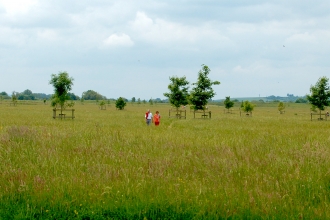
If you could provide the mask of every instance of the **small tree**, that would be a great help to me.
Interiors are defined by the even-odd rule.
[[[15,107],[17,103],[17,96],[18,96],[17,92],[13,91],[12,93],[12,97],[10,98],[12,98],[12,102]]]
[[[142,99],[138,98],[137,103],[138,104],[140,105],[141,104],[141,100]]]
[[[218,81],[211,81],[208,77],[210,71],[209,67],[203,64],[201,69],[198,74],[198,79],[196,83],[193,83],[195,86],[190,93],[189,100],[190,104],[191,103],[194,110],[203,110],[205,115],[206,104],[207,106],[208,100],[209,100],[214,97],[216,93],[214,91],[212,88],[212,85],[218,85],[221,83]]]
[[[229,96],[225,98],[224,103],[225,107],[227,110],[228,113],[230,111],[228,110],[234,106],[234,102],[230,100],[230,96]]]
[[[51,77],[49,84],[52,84],[54,88],[54,94],[52,98],[52,106],[55,107],[58,105],[59,105],[61,110],[61,115],[62,113],[62,112],[65,108],[66,101],[70,99],[69,95],[68,97],[68,93],[71,89],[73,84],[73,78],[70,78],[67,72],[60,72],[56,75],[57,74],[52,74]]]
[[[142,101],[144,105],[145,103],[146,105],[146,100],[145,99]]]
[[[251,114],[253,110],[255,106],[255,105],[248,101],[244,101],[246,102],[242,102],[242,110],[248,115],[250,112]]]
[[[178,110],[182,104],[184,106],[188,104],[188,96],[189,98],[188,87],[189,83],[186,79],[186,77],[181,77],[181,78],[172,76],[174,77],[172,77],[169,78],[171,83],[168,86],[168,90],[169,88],[170,92],[164,94],[165,97],[168,97],[170,104]]]
[[[102,100],[99,104],[101,110],[105,110],[105,106],[106,104],[105,100]]]
[[[116,101],[116,103],[115,104],[117,109],[122,110],[123,110],[126,105],[125,99],[121,97],[119,97]]]
[[[330,105],[330,90],[328,82],[330,80],[325,76],[320,78],[319,79],[315,85],[310,87],[310,90],[311,94],[306,96],[307,99],[314,108],[318,108],[319,110],[320,118],[321,120],[321,111],[324,111],[326,107]]]
[[[152,105],[153,105],[153,101],[151,97],[149,100],[149,104]]]
[[[285,106],[283,102],[279,102],[278,106],[278,110],[280,113],[281,114],[282,114],[285,108]]]
[[[131,101],[133,105],[136,101],[136,98],[134,97],[132,97]]]

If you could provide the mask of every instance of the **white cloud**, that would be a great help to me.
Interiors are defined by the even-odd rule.
[[[147,16],[147,14],[143,12],[137,12],[135,20],[130,23],[131,29],[136,32],[136,36],[143,41],[149,43],[155,44],[158,46],[162,46],[166,47],[171,46],[177,48],[178,45],[182,46],[186,45],[190,46],[189,51],[194,47],[198,47],[208,45],[214,47],[224,47],[232,44],[230,39],[222,34],[220,30],[212,22],[199,25],[190,25],[173,22],[158,18],[153,19]]]
[[[6,9],[5,10],[5,11],[10,14],[25,13],[32,7],[36,5],[39,2],[36,0],[0,0],[0,8],[1,6]]]
[[[113,34],[106,39],[103,42],[105,46],[111,46],[109,47],[120,46],[129,47],[134,45],[134,43],[131,39],[127,34]]]

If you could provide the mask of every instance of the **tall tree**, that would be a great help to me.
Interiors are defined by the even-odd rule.
[[[212,87],[214,85],[218,85],[221,83],[218,81],[211,81],[208,77],[209,74],[211,70],[210,71],[209,67],[203,64],[201,69],[198,74],[198,79],[196,83],[193,83],[195,86],[190,93],[189,100],[192,105],[193,109],[198,110],[203,110],[205,111],[208,100],[209,100],[214,97],[216,93],[214,91]]]
[[[328,85],[329,80],[326,76],[319,78],[317,82],[314,86],[312,85],[311,84],[310,90],[311,94],[306,96],[307,99],[314,108],[318,108],[319,109],[320,117],[321,119],[321,111],[325,110],[325,106],[326,107],[330,105],[330,92],[329,83]]]
[[[69,77],[68,73],[64,71],[65,72],[60,72],[57,74],[52,74],[51,77],[49,84],[52,84],[54,88],[54,94],[52,100],[52,106],[56,106],[59,105],[61,110],[61,115],[62,113],[62,112],[65,107],[66,100],[69,100],[70,98],[68,94],[72,87],[74,78]]]
[[[189,82],[187,81],[185,76],[183,77],[176,77],[174,76],[169,78],[171,83],[168,86],[169,92],[164,94],[165,97],[168,97],[170,104],[178,110],[181,105],[187,105],[188,103],[188,96],[189,98],[188,88]]]
[[[229,96],[225,98],[224,103],[225,107],[228,111],[229,113],[229,109],[233,107],[234,106],[234,102],[230,100],[230,96]]]

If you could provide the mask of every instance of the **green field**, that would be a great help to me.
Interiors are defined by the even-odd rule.
[[[148,105],[128,104],[123,111],[116,110],[113,103],[104,110],[100,110],[95,103],[75,104],[75,119],[52,119],[52,107],[41,102],[31,102],[19,103],[15,108],[4,101],[0,105],[0,219],[325,219],[330,218],[330,121],[310,120],[310,107],[306,104],[286,104],[285,114],[277,113],[277,103],[269,104],[258,104],[252,117],[240,116],[237,103],[232,114],[225,114],[222,106],[208,106],[212,113],[212,119],[193,119],[193,113],[187,110],[187,120],[179,120],[168,117],[169,105],[161,104]],[[153,113],[158,110],[162,116],[160,126],[146,126],[144,119],[145,112],[149,107]]]

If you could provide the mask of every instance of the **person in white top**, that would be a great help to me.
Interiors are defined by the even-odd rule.
[[[146,123],[148,125],[150,125],[153,121],[153,116],[149,109],[148,110],[145,115]]]

